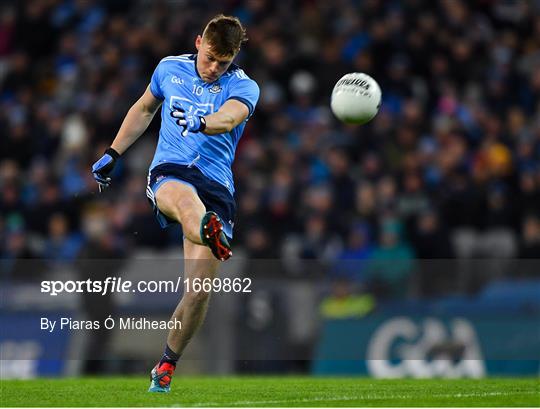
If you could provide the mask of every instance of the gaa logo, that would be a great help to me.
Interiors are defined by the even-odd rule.
[[[184,80],[176,76],[172,76],[171,78],[171,82],[176,84],[180,85],[184,84]]]
[[[479,341],[472,323],[465,318],[453,318],[448,323],[438,318],[427,317],[419,322],[403,316],[393,318],[382,323],[372,335],[366,351],[368,372],[373,376],[380,378],[397,378],[408,377],[421,378],[444,377],[466,377],[477,378],[485,376],[486,371]]]

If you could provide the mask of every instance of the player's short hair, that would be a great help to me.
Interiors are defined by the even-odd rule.
[[[220,14],[214,17],[206,26],[203,32],[203,37],[210,45],[213,52],[220,56],[230,56],[238,53],[242,44],[247,41],[246,31],[237,17]]]

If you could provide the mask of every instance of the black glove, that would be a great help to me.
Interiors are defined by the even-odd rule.
[[[101,158],[93,164],[92,168],[92,172],[95,179],[98,184],[100,193],[106,187],[110,186],[111,179],[108,175],[111,173],[114,168],[116,161],[121,155],[113,149],[114,148],[109,147]]]

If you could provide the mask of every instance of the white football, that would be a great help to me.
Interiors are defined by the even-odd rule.
[[[345,123],[356,124],[364,124],[370,121],[378,112],[381,102],[381,89],[375,80],[367,74],[361,73],[348,73],[339,80],[334,87],[331,97],[331,108],[336,117]]]

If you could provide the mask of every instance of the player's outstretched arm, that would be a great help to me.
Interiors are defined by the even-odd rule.
[[[128,112],[111,146],[111,148],[120,154],[124,153],[142,134],[147,129],[155,114],[163,102],[154,97],[148,86],[144,93],[133,105]]]
[[[157,110],[161,106],[161,101],[155,98],[151,92],[148,86],[146,91],[130,109],[127,114],[112,144],[98,161],[93,164],[92,169],[93,176],[98,184],[100,191],[109,186],[111,181],[110,175],[114,168],[116,162],[120,155],[128,149],[142,134],[147,129]]]
[[[249,109],[245,104],[237,100],[230,99],[224,103],[218,111],[212,114],[205,116],[204,118],[206,122],[206,127],[203,132],[208,135],[212,135],[229,132],[245,120],[249,114]]]
[[[214,135],[229,132],[237,126],[247,118],[249,114],[249,109],[245,104],[237,100],[232,99],[225,102],[217,112],[206,116],[197,116],[190,113],[186,113],[185,109],[180,105],[174,105],[170,115],[176,119],[177,124],[183,128],[181,135],[185,137],[190,132],[200,132],[209,135]]]

